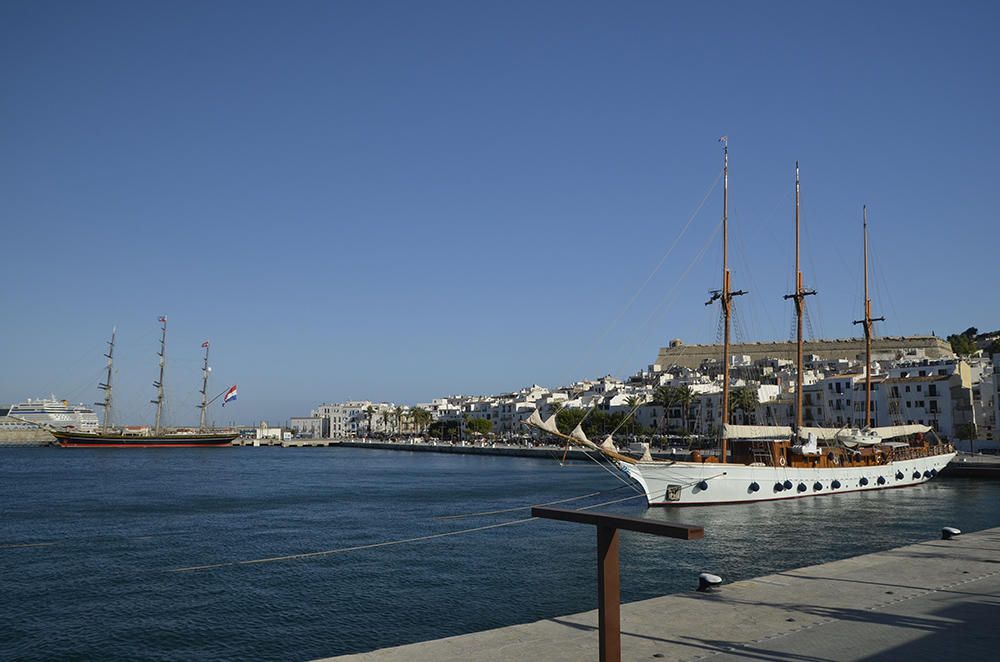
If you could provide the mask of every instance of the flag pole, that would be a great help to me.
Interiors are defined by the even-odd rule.
[[[229,391],[231,387],[225,389],[221,392],[208,401],[205,406],[209,406]]]

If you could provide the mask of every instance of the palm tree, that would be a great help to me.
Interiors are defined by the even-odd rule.
[[[680,405],[682,409],[684,425],[684,431],[686,435],[690,430],[689,418],[690,408],[695,398],[695,394],[688,385],[684,385],[675,389],[676,404]]]
[[[423,433],[429,423],[433,419],[429,411],[419,407],[415,407],[411,412],[411,416],[416,427],[418,433]]]
[[[365,411],[367,417],[368,433],[369,438],[372,433],[372,420],[375,410],[372,405],[368,405],[365,410]]]
[[[679,399],[679,389],[669,386],[661,386],[654,392],[653,401],[654,403],[663,407],[664,411],[663,427],[665,431],[669,426],[669,411],[676,406],[680,404]]]
[[[387,409],[382,410],[380,417],[385,434],[390,431],[390,423],[392,419],[393,415],[391,410]]]
[[[401,435],[401,427],[404,410],[402,406],[397,406],[394,411],[394,415],[396,424],[396,433]]]
[[[634,434],[634,422],[635,424],[634,414],[640,404],[644,402],[644,399],[634,395],[626,397],[626,404],[628,408],[626,415],[626,419],[628,422],[630,434]]]
[[[750,387],[744,386],[734,390],[732,399],[730,401],[730,415],[739,409],[742,413],[742,422],[746,425],[749,421],[749,414],[754,411],[759,402],[756,390]]]

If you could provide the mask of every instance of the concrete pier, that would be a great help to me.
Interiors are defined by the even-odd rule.
[[[936,540],[724,585],[718,592],[678,594],[622,605],[622,658],[626,660],[724,660],[737,659],[819,661],[832,660],[887,660],[996,659],[1000,646],[1000,532],[999,528],[961,535],[949,541]],[[575,662],[598,659],[597,611],[593,611],[531,623],[330,659],[355,662],[433,662],[535,660]],[[578,581],[595,581],[582,571]]]

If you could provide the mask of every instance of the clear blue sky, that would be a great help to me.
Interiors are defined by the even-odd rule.
[[[118,324],[120,403],[130,421],[151,420],[158,315],[170,316],[169,383],[176,422],[195,420],[201,340],[212,339],[215,390],[239,382],[240,401],[213,416],[220,421],[281,420],[325,401],[362,398],[412,403],[451,393],[495,393],[533,383],[553,385],[602,374],[626,375],[650,363],[668,338],[714,342],[718,312],[702,305],[719,280],[721,248],[717,237],[698,261],[721,216],[721,185],[716,187],[669,257],[627,308],[722,170],[719,135],[730,136],[733,282],[752,293],[738,301],[747,340],[787,339],[793,315],[783,296],[792,284],[793,163],[802,162],[805,282],[820,291],[810,302],[815,336],[850,337],[860,311],[861,205],[870,205],[874,310],[889,318],[879,332],[889,335],[1000,328],[995,207],[998,101],[997,3],[571,2],[6,2],[0,5],[0,213],[2,217],[0,402],[50,394],[94,402],[106,335]]]

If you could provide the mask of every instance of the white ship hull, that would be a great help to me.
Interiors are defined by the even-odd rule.
[[[843,466],[828,468],[797,468],[734,464],[679,462],[641,462],[635,465],[615,461],[619,469],[643,488],[650,506],[705,505],[765,501],[826,495],[846,492],[876,490],[920,484],[936,476],[955,456],[953,452],[914,459],[893,461],[883,465],[865,466]]]

